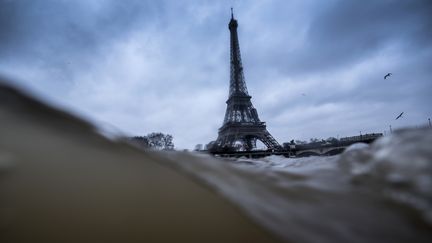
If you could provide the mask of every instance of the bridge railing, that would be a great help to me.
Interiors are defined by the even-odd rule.
[[[357,136],[345,137],[340,139],[340,141],[344,142],[345,141],[356,141],[373,140],[383,136],[383,134],[381,133],[372,133],[370,134],[366,134]]]

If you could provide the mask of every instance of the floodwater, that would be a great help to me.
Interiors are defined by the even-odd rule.
[[[5,242],[269,242],[279,241],[302,242],[432,242],[432,129],[402,130],[380,139],[371,145],[355,144],[339,156],[325,157],[289,158],[274,156],[258,159],[221,159],[205,154],[177,152],[160,153],[139,150],[119,140],[105,138],[96,132],[97,128],[71,115],[49,107],[14,89],[0,84],[0,241]]]
[[[432,242],[432,128],[422,130],[404,130],[378,140],[370,146],[366,144],[354,144],[341,155],[328,157],[287,158],[280,156],[274,156],[258,159],[246,159],[248,158],[217,160],[205,154],[198,154],[194,160],[179,161],[175,154],[171,158],[172,164],[210,186],[234,203],[258,223],[283,239],[292,242]]]

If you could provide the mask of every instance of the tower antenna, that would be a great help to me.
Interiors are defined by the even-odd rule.
[[[233,7],[231,7],[231,18],[234,19],[233,14]]]

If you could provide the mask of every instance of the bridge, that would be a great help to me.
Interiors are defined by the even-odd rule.
[[[381,133],[373,133],[357,136],[345,137],[338,140],[332,141],[324,141],[305,144],[290,144],[282,149],[278,150],[271,150],[273,149],[265,150],[239,151],[228,150],[215,152],[211,154],[221,157],[241,157],[256,158],[268,156],[273,155],[279,155],[287,157],[296,157],[319,156],[329,156],[339,154],[343,152],[346,148],[355,143],[363,143],[370,144],[378,138],[384,135]]]
[[[348,146],[336,146],[326,147],[320,146],[320,147],[304,149],[305,150],[298,150],[294,153],[296,157],[300,157],[317,156],[329,156],[339,154],[343,152]]]
[[[328,156],[335,155],[341,153],[349,146],[355,143],[363,143],[370,144],[378,138],[384,135],[381,133],[373,133],[367,134],[357,136],[345,137],[338,140],[332,141],[330,142],[326,141],[314,143],[295,145],[290,145],[290,149],[296,157],[319,156]]]

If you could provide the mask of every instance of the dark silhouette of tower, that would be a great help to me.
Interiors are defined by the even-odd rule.
[[[260,140],[266,145],[268,149],[278,149],[282,148],[279,144],[267,130],[265,122],[261,122],[258,116],[257,110],[252,106],[251,97],[248,93],[245,81],[241,59],[237,30],[238,24],[236,19],[234,19],[233,13],[231,8],[231,19],[229,23],[230,37],[230,58],[231,62],[230,75],[230,82],[229,97],[227,101],[227,107],[223,124],[219,130],[218,137],[215,144],[220,148],[233,148],[236,142],[240,142],[244,150],[250,150],[256,147],[256,141]]]

